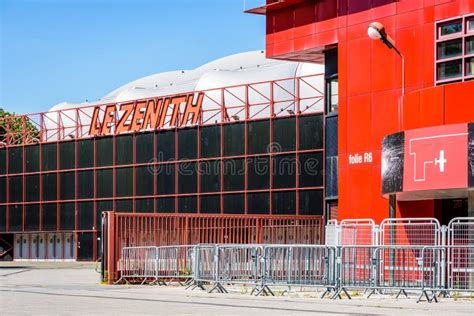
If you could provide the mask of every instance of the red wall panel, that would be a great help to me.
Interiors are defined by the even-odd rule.
[[[329,11],[325,19],[320,16],[322,9],[317,7],[319,2],[328,5],[326,1],[306,1],[315,5],[314,21],[308,21],[312,11],[304,15],[305,24],[292,34],[290,30],[279,30],[287,33],[278,37],[286,40],[284,44],[275,42],[275,28],[269,32],[267,42],[268,56],[278,57],[279,52],[298,53],[303,57],[307,49],[322,48],[338,43],[339,54],[339,218],[371,216],[377,220],[388,215],[388,201],[382,198],[380,192],[380,153],[382,137],[399,129],[399,112],[398,108],[402,79],[400,58],[379,41],[371,41],[367,36],[367,26],[374,21],[380,21],[406,57],[405,89],[407,94],[403,100],[404,105],[400,112],[403,130],[438,125],[474,121],[474,112],[470,106],[466,106],[466,100],[473,100],[474,82],[467,84],[453,84],[434,89],[420,89],[434,87],[435,21],[438,21],[474,12],[474,0],[401,0],[397,1],[381,0],[352,0],[347,1],[331,1],[339,4],[339,17],[332,17],[333,11]],[[408,216],[433,216],[435,211],[435,201],[418,202],[399,202],[397,215]],[[347,155],[369,151],[377,158],[369,165],[349,165]],[[288,17],[304,14],[293,7],[288,7],[279,13],[269,13],[267,19],[287,14],[282,23],[288,25]],[[338,32],[332,32],[336,27]]]

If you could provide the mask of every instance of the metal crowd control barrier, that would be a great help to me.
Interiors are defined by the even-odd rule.
[[[194,261],[192,266],[194,283],[192,289],[197,288],[197,287],[203,290],[205,289],[203,285],[205,283],[217,283],[217,273],[216,266],[215,262],[217,257],[217,245],[195,245],[194,248]],[[215,288],[221,292],[225,292],[225,290],[219,286]]]
[[[346,289],[353,288],[366,290],[374,287],[374,282],[375,268],[373,263],[374,251],[376,248],[372,246],[343,246],[339,248],[339,253],[337,259],[337,273],[338,279],[337,286],[338,290],[331,298],[342,298],[340,294],[344,293],[350,300],[351,297]]]
[[[121,253],[121,257],[119,263],[119,270],[121,273],[121,277],[116,283],[123,281],[127,282],[142,281],[141,284],[143,284],[150,279],[154,282],[157,282],[157,247],[124,247]]]
[[[372,219],[346,219],[341,221],[340,226],[340,245],[344,246],[347,245],[360,245],[371,246],[377,244],[377,231],[375,223]]]
[[[379,228],[369,220],[331,221],[325,240],[333,245],[277,244],[204,244],[192,246],[126,247],[122,249],[119,265],[121,273],[120,281],[144,283],[148,281],[161,282],[168,280],[190,280],[189,285],[203,289],[205,284],[211,284],[209,292],[216,291],[227,293],[225,286],[232,284],[243,284],[253,286],[252,294],[273,295],[271,286],[285,286],[290,290],[292,286],[304,286],[326,288],[323,297],[330,293],[332,298],[342,298],[343,293],[350,297],[348,289],[361,289],[371,292],[367,295],[389,291],[398,291],[397,296],[419,293],[418,302],[425,297],[428,302],[437,301],[437,295],[449,295],[454,292],[474,292],[474,218],[455,218],[446,226],[441,227],[436,219],[426,218],[406,219],[385,219]]]
[[[269,288],[264,283],[264,262],[263,258],[264,252],[264,246],[260,245],[253,245],[220,245],[216,246],[216,250],[215,271],[217,271],[216,283],[210,291],[211,292],[215,289],[219,289],[220,291],[227,292],[224,288],[223,284],[244,284],[253,286],[252,293],[257,295],[262,294],[266,295],[273,294]]]
[[[265,267],[265,286],[268,288],[273,285],[286,286],[298,286],[321,287],[326,289],[322,297],[331,292],[336,290],[336,277],[335,272],[336,246],[312,245],[268,245],[264,247]]]
[[[170,282],[177,281],[181,284],[182,281],[188,281],[193,278],[192,271],[192,258],[194,254],[194,247],[192,246],[182,245],[184,246],[167,246],[157,247],[156,258],[156,279],[159,284],[165,284],[166,281]]]
[[[447,269],[447,292],[449,293],[454,291],[465,292],[474,292],[474,244],[468,245],[447,246],[446,251],[448,252]]]
[[[438,246],[442,245],[441,228],[439,221],[434,218],[385,218],[380,225],[380,242],[374,245],[399,245],[422,246]]]

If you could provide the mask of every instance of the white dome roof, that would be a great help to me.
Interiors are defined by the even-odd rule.
[[[206,91],[206,95],[216,100],[221,99],[219,88],[231,86],[311,75],[324,73],[324,64],[303,63],[266,59],[264,51],[252,51],[236,54],[215,60],[192,70],[186,70],[158,73],[135,80],[120,87],[108,93],[97,101],[80,103],[62,102],[52,107],[50,111],[61,110],[61,123],[67,136],[68,130],[73,130],[76,125],[72,118],[76,116],[75,109],[85,107],[78,111],[79,118],[83,126],[89,126],[93,110],[93,106],[118,103],[151,97],[158,97],[212,89],[217,90]],[[254,104],[267,102],[262,95],[269,95],[269,85],[260,87],[258,92],[249,89],[248,102]],[[294,80],[282,83],[285,87],[280,91],[274,91],[274,100],[287,100],[288,96],[284,90],[294,92],[297,88]],[[324,75],[312,79],[311,86],[316,88],[320,91],[324,91]],[[210,110],[205,113],[209,113],[219,108],[216,103],[205,100],[202,105],[203,111]],[[58,119],[57,113],[47,113],[45,119],[46,128]],[[308,92],[313,88],[299,86],[299,95],[302,99],[314,91]],[[223,104],[232,104],[239,100],[234,96],[226,95]],[[255,107],[261,118],[270,115],[265,108],[261,111]],[[234,91],[241,100],[245,99],[243,94],[244,88],[239,91]],[[313,110],[318,111],[322,110],[322,102]],[[54,139],[58,134],[45,136],[49,140]],[[231,117],[233,109],[226,109]]]
[[[218,88],[233,85],[287,78],[303,75],[324,73],[324,65],[308,63],[301,63],[266,59],[264,51],[252,51],[232,55],[212,61],[195,69],[158,73],[135,80],[120,87],[106,94],[97,101],[80,103],[70,102],[62,102],[52,107],[49,111],[109,103],[116,103],[149,97],[156,97],[213,88]]]

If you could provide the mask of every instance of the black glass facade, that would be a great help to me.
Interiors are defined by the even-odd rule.
[[[279,118],[156,131],[11,147],[0,149],[0,232],[67,231],[97,231],[100,227],[100,215],[102,211],[176,213],[231,214],[323,215],[324,126],[323,114],[312,114]]]

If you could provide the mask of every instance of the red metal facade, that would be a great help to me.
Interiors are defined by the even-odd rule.
[[[339,218],[372,218],[378,221],[388,216],[388,201],[381,196],[381,144],[384,136],[403,130],[474,121],[474,112],[469,103],[474,95],[473,82],[452,83],[436,88],[436,50],[438,22],[470,16],[474,11],[474,0],[401,0],[397,1],[357,0],[307,1],[278,9],[258,12],[266,15],[267,27],[266,45],[268,57],[277,59],[322,61],[324,49],[338,47],[339,92]],[[401,101],[402,86],[402,64],[399,56],[380,42],[371,40],[367,35],[368,24],[375,21],[381,22],[390,36],[395,40],[398,49],[405,55],[406,63],[405,87],[406,97]],[[436,200],[397,202],[397,216],[405,217],[418,216],[436,216]],[[375,159],[369,164],[349,164],[349,155],[371,153]]]

